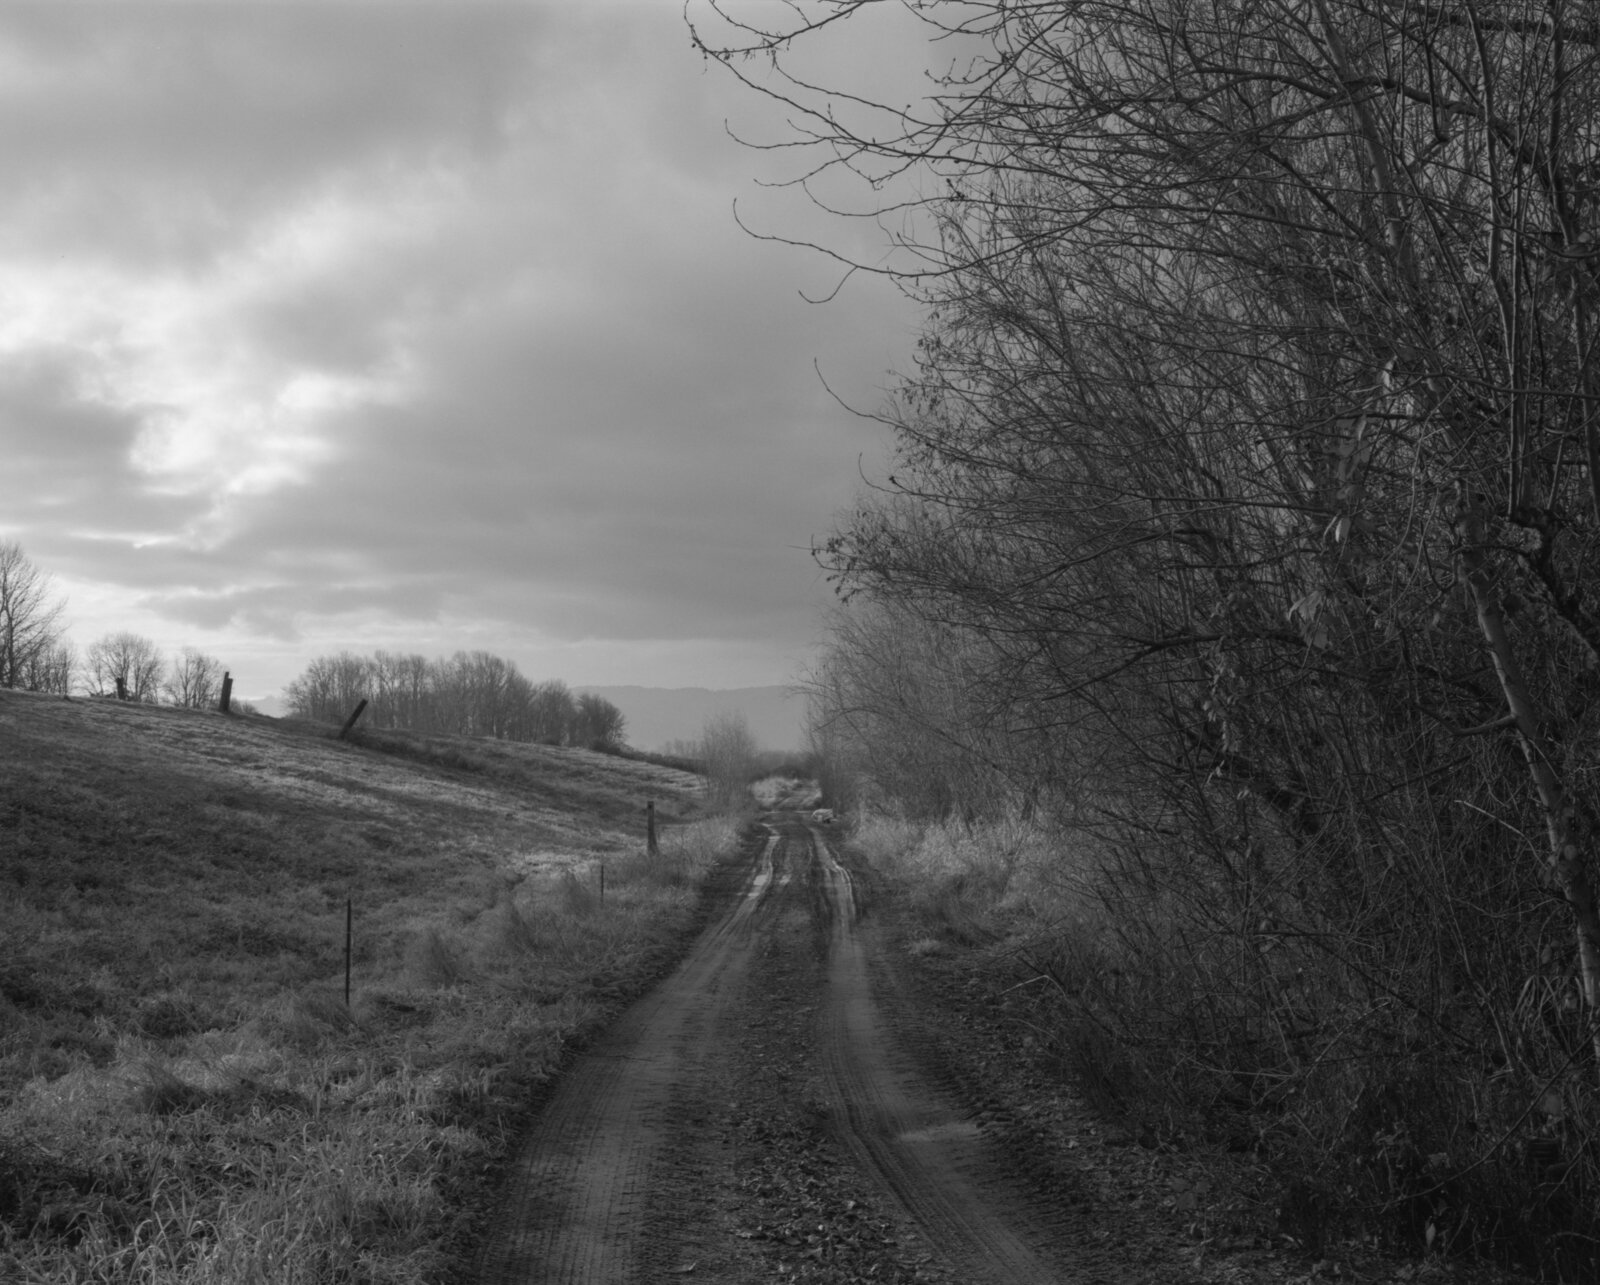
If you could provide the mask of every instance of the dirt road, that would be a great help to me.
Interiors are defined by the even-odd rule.
[[[1042,1196],[1012,1172],[1012,1161],[926,1065],[902,1020],[892,961],[858,879],[830,842],[831,831],[800,814],[774,813],[748,843],[730,908],[703,934],[679,968],[625,1014],[564,1076],[526,1143],[477,1271],[484,1285],[537,1282],[597,1285],[681,1279],[712,1282],[811,1281],[1078,1282],[1132,1278],[1089,1269],[1081,1210]]]

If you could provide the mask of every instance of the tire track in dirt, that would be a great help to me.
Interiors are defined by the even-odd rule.
[[[485,1285],[557,1281],[573,1285],[613,1285],[633,1279],[675,1247],[662,1243],[661,1226],[692,1225],[691,1196],[680,1179],[698,1166],[693,1155],[707,1074],[706,1063],[716,1046],[718,1018],[747,963],[760,926],[775,902],[771,893],[788,878],[774,861],[781,838],[771,831],[733,909],[700,938],[677,970],[625,1013],[567,1072],[524,1144],[510,1181],[502,1216],[480,1254],[475,1275]]]
[[[829,931],[828,982],[819,1031],[824,1075],[838,1133],[849,1151],[899,1202],[966,1281],[1007,1285],[1059,1282],[1070,1279],[1046,1247],[1053,1238],[1034,1214],[1032,1198],[1006,1181],[1006,1163],[976,1123],[949,1102],[894,1049],[871,986],[869,944],[859,922],[857,894],[850,872],[837,861],[823,836],[812,829],[811,840],[824,889]]]
[[[826,1283],[878,1279],[1022,1285],[1076,1279],[1056,1267],[1064,1247],[1032,1199],[1008,1177],[1008,1160],[920,1066],[892,1007],[874,998],[873,968],[890,984],[895,975],[871,925],[859,922],[857,888],[817,827],[792,814],[775,814],[745,849],[749,864],[733,906],[701,936],[677,970],[625,1013],[561,1078],[514,1164],[500,1216],[479,1252],[473,1278],[484,1285],[612,1285],[685,1279],[721,1285],[785,1278]]]

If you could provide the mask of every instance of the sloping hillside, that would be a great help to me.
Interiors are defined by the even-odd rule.
[[[379,733],[338,742],[328,727],[0,691],[0,1278],[121,1277],[161,1259],[162,1279],[332,1279],[359,1262],[364,1280],[434,1279],[448,1257],[462,1173],[490,1164],[519,1097],[558,1060],[564,1041],[661,965],[694,915],[694,882],[729,835],[694,819],[701,782],[690,774],[578,750]],[[664,857],[644,858],[644,804],[652,799],[665,825]],[[346,899],[354,905],[351,1004],[343,1003]],[[283,1222],[298,1198],[309,1212]]]

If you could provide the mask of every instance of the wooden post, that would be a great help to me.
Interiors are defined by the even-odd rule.
[[[127,700],[127,693],[125,677],[119,674],[115,679],[117,698],[120,702]]]
[[[654,858],[660,856],[656,827],[655,805],[653,801],[647,801],[646,809],[647,819],[647,856]]]
[[[225,671],[222,683],[219,705],[219,711],[225,714],[230,713],[230,706],[233,681],[229,672]]]
[[[353,914],[353,898],[347,897],[346,931],[344,957],[345,968],[344,985],[344,999],[348,1009],[350,1003]]]
[[[368,702],[364,697],[359,702],[342,727],[338,735],[338,739],[344,739],[354,726],[364,710]]]

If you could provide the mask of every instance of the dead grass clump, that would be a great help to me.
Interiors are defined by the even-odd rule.
[[[661,839],[661,869],[675,888],[689,883],[699,883],[717,861],[738,846],[742,822],[738,816],[708,816],[687,826],[673,826]]]
[[[751,794],[758,806],[765,808],[787,807],[801,809],[813,809],[821,803],[821,792],[814,781],[793,775],[779,773],[761,779],[753,783],[750,788]]]
[[[698,876],[695,863],[680,846],[665,842],[656,857],[641,853],[630,855],[606,867],[608,887],[628,887],[643,890],[669,890],[687,887],[697,882]]]
[[[37,1008],[49,1006],[54,998],[41,970],[29,961],[8,961],[0,964],[0,1002],[21,1009]]]
[[[500,906],[492,944],[498,950],[516,956],[525,956],[537,950],[540,945],[540,936],[529,916],[525,914],[514,898],[507,898]]]
[[[153,1039],[171,1039],[195,1033],[206,1028],[208,1020],[199,1007],[186,993],[176,992],[147,997],[139,1003],[134,1016],[133,1026],[138,1033]]]
[[[312,1100],[303,1093],[247,1076],[241,1076],[212,1095],[211,1106],[219,1115],[259,1117],[281,1111],[303,1114],[312,1110]]]
[[[468,971],[460,958],[446,943],[437,929],[430,927],[413,936],[405,956],[404,972],[407,980],[420,989],[442,989],[461,985],[468,977]]]
[[[593,914],[599,904],[596,890],[585,881],[580,879],[575,872],[569,869],[560,877],[559,894],[562,905],[567,913],[576,917],[585,918]]]
[[[660,837],[659,852],[653,856],[643,852],[636,852],[607,868],[608,883],[613,880],[618,886],[631,885],[664,889],[680,889],[696,886],[722,856],[734,850],[738,843],[741,824],[737,817],[723,815],[665,828]]]
[[[185,1080],[163,1065],[149,1060],[134,1063],[122,1076],[130,1088],[130,1103],[137,1111],[155,1115],[172,1115],[197,1110],[208,1102],[210,1096],[204,1089]]]
[[[919,847],[925,830],[925,826],[900,817],[894,817],[876,813],[864,813],[857,816],[850,833],[850,847],[871,865],[879,867],[895,867]]]
[[[923,916],[939,935],[962,946],[982,946],[997,940],[998,934],[989,922],[994,898],[985,895],[980,881],[964,872],[937,881],[922,894]]]
[[[11,1137],[0,1137],[0,1224],[15,1228],[33,1228],[57,1235],[68,1232],[77,1220],[76,1211],[94,1197],[97,1184],[94,1175],[87,1170],[64,1164],[43,1148],[24,1140]]]
[[[415,1002],[415,997],[408,993],[395,994],[383,989],[368,988],[353,998],[354,1016],[362,1027],[383,1030],[392,1030],[426,1025],[434,1018],[434,1011],[431,1007]]]
[[[355,1018],[340,996],[331,992],[316,990],[288,995],[278,1005],[268,1023],[275,1033],[289,1046],[304,1053],[321,1047],[330,1040],[346,1033],[355,1025]]]
[[[932,936],[945,938],[956,945],[974,947],[992,944],[1028,922],[1036,869],[1052,861],[1050,838],[1038,825],[1005,817],[972,825],[954,821],[920,824],[868,814],[858,819],[849,846],[872,865],[893,871],[907,882],[914,907]]]
[[[341,996],[331,991],[315,990],[296,995],[293,1000],[293,1011],[305,1020],[314,1021],[339,1032],[347,1031],[354,1023],[353,1015]]]

